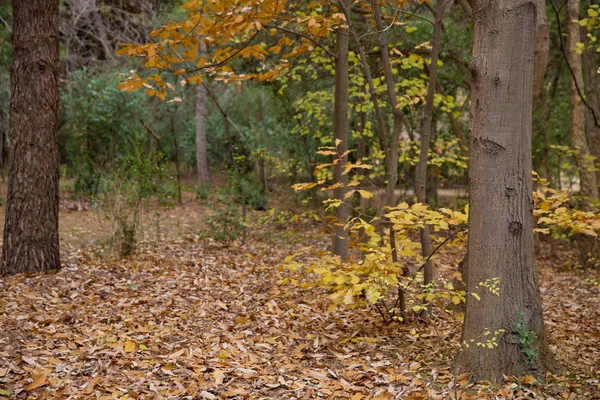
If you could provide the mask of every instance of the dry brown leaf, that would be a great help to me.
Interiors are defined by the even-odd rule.
[[[43,371],[33,376],[33,382],[28,385],[25,389],[25,390],[30,391],[48,384],[49,383],[47,378],[50,371],[44,370]]]
[[[217,369],[213,371],[213,379],[215,380],[215,384],[218,385],[224,384],[223,383],[225,377],[225,373],[221,370]]]
[[[87,385],[85,388],[84,393],[86,394],[90,394],[93,392],[95,385],[99,382],[101,378],[100,376],[97,376],[91,380]]]

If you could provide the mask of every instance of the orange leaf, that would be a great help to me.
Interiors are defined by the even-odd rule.
[[[97,376],[91,380],[86,387],[84,391],[85,394],[90,394],[93,392],[94,388],[95,385],[99,382],[101,378],[100,376]]]
[[[47,377],[49,372],[45,370],[38,375],[34,375],[34,378],[33,382],[28,385],[25,389],[28,391],[30,391],[45,385],[49,383],[48,382]]]

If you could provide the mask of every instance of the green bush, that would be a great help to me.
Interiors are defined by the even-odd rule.
[[[139,121],[146,119],[149,114],[144,93],[122,93],[117,87],[120,78],[113,72],[99,73],[84,69],[70,74],[68,83],[61,94],[61,113],[62,127],[60,133],[61,148],[69,166],[69,172],[76,178],[75,191],[81,194],[94,195],[98,194],[102,176],[117,168],[115,164],[127,157],[141,141],[147,141],[147,134]]]
[[[173,206],[176,193],[176,188],[166,163],[160,154],[147,154],[139,143],[131,153],[124,156],[115,162],[113,171],[102,176],[99,186],[100,193],[97,200],[98,207],[108,223],[109,227],[109,254],[115,253],[123,257],[128,256],[135,252],[138,242],[138,236],[140,232],[140,218],[146,204],[152,201],[156,202],[158,207],[169,207]]]
[[[243,234],[244,227],[244,223],[238,207],[230,204],[224,205],[222,207],[218,207],[211,217],[206,218],[205,223],[206,227],[201,231],[199,235],[202,239],[208,237],[228,245],[234,241]]]

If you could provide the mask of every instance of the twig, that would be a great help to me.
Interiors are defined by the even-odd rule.
[[[563,40],[563,36],[561,24],[560,19],[560,9],[557,9],[555,5],[553,0],[550,0],[551,5],[555,14],[558,30],[562,53],[570,73],[579,96],[582,102],[589,110],[594,120],[594,123],[597,128],[600,128],[600,124],[597,118],[596,113],[594,109],[586,100],[578,82],[573,69],[569,62]],[[565,6],[563,5],[561,9]]]
[[[336,60],[337,55],[318,41],[315,39],[305,34],[289,29],[279,26],[269,24],[264,26],[266,28],[276,29],[294,35],[301,37],[310,41],[325,51],[329,55]]]

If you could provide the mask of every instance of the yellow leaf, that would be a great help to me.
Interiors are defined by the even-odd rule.
[[[127,354],[128,353],[135,351],[136,347],[136,346],[135,342],[131,341],[128,341],[125,343],[124,350]]]
[[[366,190],[358,190],[358,192],[363,198],[367,199],[373,197],[373,193],[370,192]]]
[[[532,385],[536,383],[537,380],[536,379],[533,375],[529,374],[527,374],[522,378],[522,382],[528,385]]]

